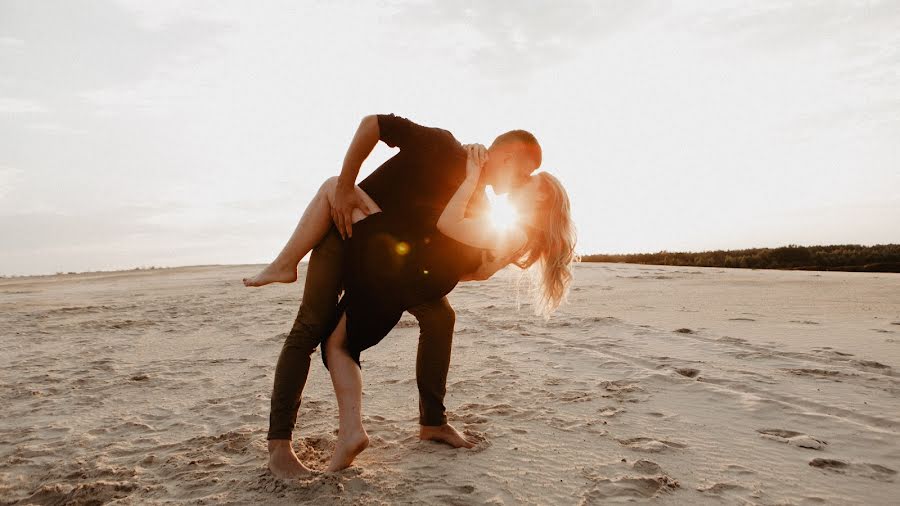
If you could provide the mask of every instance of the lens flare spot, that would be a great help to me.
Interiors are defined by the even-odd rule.
[[[519,222],[519,214],[515,206],[508,200],[508,194],[498,195],[494,193],[493,187],[488,187],[486,192],[490,206],[489,217],[493,227],[501,231],[509,230]]]
[[[402,241],[397,243],[395,247],[395,251],[398,255],[403,256],[409,253],[410,248],[408,244],[409,243],[403,242]]]

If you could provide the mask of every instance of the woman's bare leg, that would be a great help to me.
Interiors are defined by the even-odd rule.
[[[338,178],[332,177],[325,181],[304,212],[292,235],[275,260],[256,275],[250,278],[242,278],[246,287],[257,287],[276,282],[291,283],[297,280],[297,266],[304,256],[308,253],[324,238],[332,224],[331,211],[331,204]],[[356,190],[368,205],[375,210],[381,210],[364,191],[357,186]],[[353,213],[353,224],[367,216],[362,210],[356,209]]]
[[[346,351],[344,345],[346,338],[346,314],[342,317],[327,343],[327,362],[338,404],[340,417],[338,439],[331,461],[327,469],[328,472],[338,471],[350,466],[356,456],[368,446],[369,439],[362,424],[361,413],[362,379],[359,367]]]

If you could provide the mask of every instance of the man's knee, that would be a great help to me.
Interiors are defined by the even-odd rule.
[[[331,330],[329,327],[326,315],[317,315],[314,317],[301,309],[300,314],[294,323],[285,341],[284,347],[292,347],[301,349],[311,355],[322,340]]]
[[[444,327],[452,330],[455,325],[456,318],[456,314],[454,309],[447,303],[442,306],[438,313],[437,320],[438,318],[438,324]]]
[[[283,348],[294,348],[300,350],[308,355],[312,355],[315,350],[321,341],[314,332],[302,331],[296,333],[293,329],[284,341]]]
[[[420,307],[412,313],[418,321],[422,331],[440,331],[452,333],[456,319],[456,313],[445,297],[444,299],[437,302]]]

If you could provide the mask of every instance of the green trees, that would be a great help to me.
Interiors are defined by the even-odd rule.
[[[868,246],[854,245],[804,246],[793,244],[775,248],[760,248],[739,250],[694,252],[672,252],[662,251],[655,253],[612,255],[599,254],[582,256],[582,262],[617,262],[664,265],[746,268],[858,271],[875,272],[900,272],[900,244],[891,244]]]

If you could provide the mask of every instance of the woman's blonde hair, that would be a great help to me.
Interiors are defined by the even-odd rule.
[[[571,217],[570,203],[567,193],[558,179],[547,172],[540,172],[532,176],[538,178],[540,191],[544,198],[535,204],[534,215],[528,241],[519,257],[511,262],[523,269],[528,269],[533,265],[538,265],[540,272],[539,286],[534,289],[535,301],[535,313],[548,318],[567,298],[569,285],[572,280],[572,263],[578,260],[574,251],[577,238],[575,227]]]

